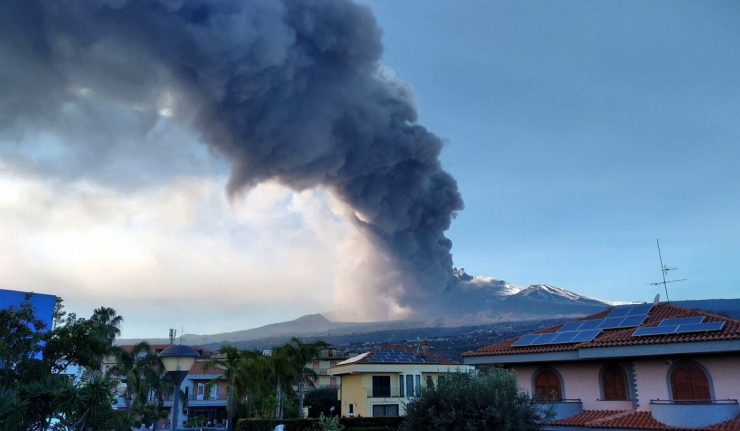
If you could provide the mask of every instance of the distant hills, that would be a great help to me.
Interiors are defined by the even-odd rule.
[[[290,321],[275,323],[251,329],[213,334],[186,334],[182,336],[183,342],[188,344],[216,346],[224,344],[255,345],[280,342],[294,336],[310,338],[339,336],[402,331],[412,338],[414,333],[429,335],[422,329],[439,328],[481,327],[487,325],[497,325],[508,322],[520,322],[569,318],[594,313],[608,306],[621,304],[617,302],[594,299],[570,291],[546,284],[534,285],[524,288],[490,277],[475,277],[468,274],[462,269],[457,269],[455,273],[460,291],[449,301],[447,314],[413,320],[374,322],[335,322],[321,314],[309,314]],[[674,304],[696,308],[740,319],[740,299],[710,300],[678,301]],[[167,343],[169,339],[161,338],[145,339],[151,343]],[[129,344],[142,339],[119,339],[117,344]]]

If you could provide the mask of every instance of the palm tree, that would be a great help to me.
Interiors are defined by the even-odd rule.
[[[241,359],[234,371],[234,380],[235,398],[245,400],[248,409],[247,416],[251,416],[253,408],[261,414],[259,415],[266,418],[265,410],[275,411],[274,407],[268,406],[274,386],[274,377],[271,357],[265,356],[259,351],[243,351],[241,354]]]
[[[298,412],[299,418],[303,418],[305,384],[309,384],[313,388],[313,382],[318,376],[316,372],[309,365],[314,359],[318,358],[320,351],[328,347],[327,343],[320,341],[310,344],[303,343],[299,338],[293,337],[284,347],[286,352],[291,370],[291,375],[296,378],[299,393],[298,404]]]
[[[121,380],[125,380],[126,387],[125,398],[126,415],[130,420],[132,407],[139,401],[137,397],[142,391],[146,392],[143,387],[143,367],[149,365],[152,361],[144,356],[150,354],[151,348],[149,344],[145,342],[140,342],[132,347],[131,351],[116,347],[113,352],[117,363],[108,371],[110,376],[114,376]]]
[[[283,419],[284,401],[286,394],[291,391],[291,383],[297,379],[296,369],[292,364],[290,355],[286,346],[273,348],[272,353],[269,358],[269,363],[270,371],[275,387],[275,391],[277,398],[277,404],[275,412],[275,419]]]
[[[213,366],[221,368],[225,371],[222,378],[226,380],[228,389],[227,403],[228,425],[229,429],[233,429],[232,425],[234,414],[234,396],[236,384],[237,372],[238,365],[244,360],[244,355],[236,348],[232,346],[223,346],[218,351],[222,357],[211,359],[205,362],[206,367]],[[219,378],[215,378],[210,384],[215,384]]]

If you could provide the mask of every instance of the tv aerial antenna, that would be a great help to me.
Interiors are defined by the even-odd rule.
[[[656,242],[658,250],[662,277],[662,281],[654,282],[648,284],[655,286],[663,285],[665,291],[666,297],[666,302],[670,302],[668,294],[667,285],[671,283],[685,281],[688,279],[683,279],[667,280],[666,276],[669,271],[673,271],[679,269],[676,267],[669,267],[663,264],[662,255],[660,247],[659,239],[656,239]]]

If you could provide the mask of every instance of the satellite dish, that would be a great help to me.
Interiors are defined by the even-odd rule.
[[[654,305],[658,305],[660,301],[660,295],[658,292],[654,298],[653,303]]]

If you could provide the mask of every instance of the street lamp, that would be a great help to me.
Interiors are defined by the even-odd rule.
[[[165,369],[175,385],[173,395],[171,431],[177,431],[177,426],[179,405],[180,387],[181,383],[189,372],[195,361],[200,355],[196,350],[189,346],[183,345],[172,345],[162,351],[159,355]]]

